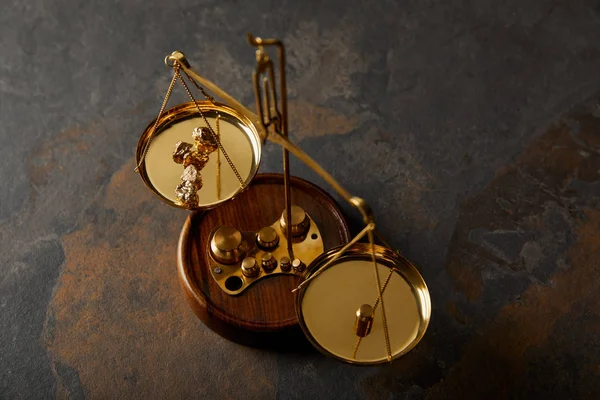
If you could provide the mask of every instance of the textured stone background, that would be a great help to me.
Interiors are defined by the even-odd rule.
[[[0,399],[92,398],[368,398],[372,399],[513,398],[600,398],[600,5],[599,1],[330,1],[123,1],[1,1],[0,8]],[[432,293],[433,313],[430,328],[416,350],[392,365],[370,368],[347,366],[317,354],[280,354],[244,347],[225,341],[204,327],[182,300],[175,271],[176,241],[186,213],[163,206],[132,172],[134,150],[140,132],[156,114],[170,77],[162,57],[180,48],[201,72],[248,104],[252,103],[250,79],[254,55],[244,38],[247,32],[284,39],[288,49],[291,136],[349,189],[371,203],[387,239],[420,266]],[[262,171],[278,170],[280,150],[267,146]],[[308,169],[294,162],[293,173],[320,183]]]

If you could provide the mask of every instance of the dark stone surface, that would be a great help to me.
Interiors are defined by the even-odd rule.
[[[112,2],[38,1],[0,3],[0,332],[0,398],[433,398],[600,398],[600,73],[600,7],[598,1],[365,2],[361,1],[203,2],[181,0]],[[284,39],[288,52],[291,136],[352,192],[365,198],[375,210],[380,231],[420,267],[432,293],[433,313],[429,331],[416,349],[390,366],[359,368],[339,363],[317,354],[280,354],[247,348],[225,341],[204,327],[191,313],[180,294],[175,269],[175,244],[186,214],[160,204],[133,173],[133,154],[140,132],[156,114],[170,77],[161,60],[174,49],[181,49],[200,71],[247,104],[253,103],[250,79],[254,56],[244,37],[247,32]],[[262,170],[278,170],[280,149],[267,145]],[[322,184],[309,169],[294,161],[293,173]]]

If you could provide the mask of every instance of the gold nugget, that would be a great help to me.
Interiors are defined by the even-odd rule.
[[[213,137],[209,128],[205,127],[196,127],[192,133],[194,144],[181,141],[177,142],[173,154],[173,161],[184,166],[184,171],[181,177],[182,182],[176,187],[175,192],[180,203],[190,208],[198,206],[198,191],[203,187],[203,182],[200,171],[205,167],[209,160],[210,153],[217,151],[219,147],[218,143],[219,137],[217,133],[217,138]],[[217,157],[217,197],[220,198],[220,157]],[[217,132],[219,132],[219,116],[216,121]]]

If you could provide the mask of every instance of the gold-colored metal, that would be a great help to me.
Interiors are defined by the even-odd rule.
[[[229,165],[239,182],[241,188],[244,189],[244,181],[238,171],[221,142],[219,141],[218,136],[211,126],[194,96],[179,71],[179,68],[175,68],[174,70],[185,90],[193,103],[196,107],[198,113],[205,123],[210,135],[210,140],[217,145],[219,149],[223,154]],[[209,101],[214,104],[215,102],[212,97],[207,95],[205,91],[198,85],[197,85],[189,75],[187,75],[201,92],[202,92]],[[176,67],[179,65],[177,62]]]
[[[277,264],[277,260],[273,256],[271,253],[267,252],[268,253],[263,253],[262,258],[261,265],[265,272],[271,272],[276,268]]]
[[[276,230],[270,226],[262,228],[257,235],[257,243],[259,247],[265,250],[269,250],[275,248],[279,243],[279,236]]]
[[[286,73],[285,64],[285,48],[281,41],[273,39],[264,39],[248,34],[249,43],[256,48],[256,68],[253,74],[253,80],[257,110],[261,124],[266,132],[272,126],[277,134],[287,138],[288,134],[287,101]],[[292,220],[291,213],[291,192],[289,158],[289,153],[287,149],[283,148],[284,194],[286,207],[285,212],[288,221]],[[277,55],[279,63],[280,102],[282,106],[278,110],[277,93],[275,86],[275,74],[273,64],[265,50],[264,46],[273,46],[277,48]],[[291,225],[284,228],[287,238],[294,238]],[[291,239],[288,243],[289,258],[295,259]],[[264,103],[263,105],[262,91],[264,91]],[[261,76],[263,77],[261,90]]]
[[[381,315],[387,354],[387,360],[390,361],[392,360],[391,356],[391,352],[387,319],[384,304],[383,294],[383,290],[381,285],[379,273],[379,269],[377,264],[373,232],[369,230],[368,234],[369,238],[369,242],[371,249],[371,258],[376,282],[378,293],[378,301],[381,305]]]
[[[241,266],[241,270],[243,275],[248,278],[254,278],[258,276],[260,272],[260,268],[258,266],[255,258],[251,257],[246,257],[242,262]]]
[[[340,257],[351,247],[364,237],[367,233],[375,228],[374,223],[370,223],[349,242],[345,245],[333,256],[324,265],[320,266],[309,276],[296,287],[292,292],[296,292],[309,283],[314,279],[322,272],[331,264],[332,264]]]
[[[268,261],[267,268],[260,269],[256,277],[244,275],[241,269],[241,263],[227,264],[219,262],[213,257],[208,258],[212,276],[222,290],[231,295],[238,295],[242,293],[255,282],[266,277],[284,274],[289,274],[301,276],[305,269],[293,269],[287,250],[287,240],[280,227],[279,219],[269,227],[275,231],[279,238],[279,243],[275,248],[266,250],[259,247],[256,232],[241,232],[242,242],[247,245],[246,258],[254,258],[257,267],[263,265],[263,256],[269,252],[276,264],[272,271]],[[307,265],[324,252],[324,243],[317,225],[308,214],[310,221],[310,229],[303,241],[293,243],[294,253],[302,260],[303,265]],[[241,286],[233,290],[228,289],[226,282],[231,276],[241,280]],[[211,235],[211,243],[216,232],[221,228],[217,228]],[[207,249],[213,255],[210,243]],[[234,244],[238,243],[236,239]]]
[[[352,359],[356,360],[356,355],[358,351],[360,344],[362,340],[362,337],[358,336],[355,343],[354,348],[353,347]]]
[[[216,184],[212,182],[217,176],[217,167],[215,153],[211,154],[203,171],[204,187],[198,192],[199,200],[197,207],[181,204],[174,191],[175,186],[181,182],[181,166],[172,161],[173,146],[180,141],[187,141],[193,129],[206,123],[199,117],[197,109],[199,107],[208,121],[214,124],[219,117],[219,131],[220,141],[228,150],[231,159],[235,162],[237,170],[244,180],[244,186],[248,185],[258,170],[261,154],[261,140],[255,125],[245,116],[228,106],[208,101],[200,101],[195,103],[185,103],[171,108],[161,114],[160,118],[150,123],[140,138],[136,152],[140,175],[148,187],[166,203],[176,207],[188,209],[210,209],[232,198],[243,190],[232,169],[228,168],[220,170],[221,194],[217,197]]]
[[[292,268],[296,273],[300,273],[304,272],[306,268],[306,264],[299,259],[294,259],[292,262]]]
[[[192,77],[194,81],[200,82],[209,91],[215,94],[228,105],[239,113],[248,117],[258,129],[262,143],[267,138],[267,132],[263,128],[259,118],[257,115],[238,101],[232,96],[208,79],[195,72],[191,67],[184,54],[180,51],[176,50],[165,58],[165,64],[169,67],[173,67],[175,62],[179,62],[179,65],[186,75]]]
[[[396,268],[391,268],[385,282],[384,283],[382,288],[381,289],[381,293],[384,293],[391,278],[394,272],[401,273],[401,271]],[[380,299],[381,296],[378,295],[377,299],[372,307],[374,311],[377,309]],[[396,252],[401,258],[402,256]]]
[[[280,259],[280,266],[281,270],[285,272],[289,272],[291,268],[291,261],[289,257],[285,256]]]
[[[356,335],[361,338],[366,336],[370,333],[374,317],[374,310],[372,306],[368,304],[362,304],[356,312],[356,316],[354,328]]]
[[[203,186],[201,171],[208,163],[210,154],[217,151],[216,181],[217,181],[217,199],[220,199],[219,187],[220,173],[220,166],[218,155],[220,154],[218,146],[219,140],[219,121],[220,117],[217,114],[216,123],[217,134],[216,137],[217,142],[213,142],[210,131],[207,127],[196,127],[192,132],[192,136],[194,140],[194,144],[180,141],[177,142],[173,154],[173,161],[178,164],[183,164],[185,169],[181,177],[182,182],[177,187],[175,191],[178,199],[181,204],[191,208],[198,206],[198,192]]]
[[[281,139],[280,143],[284,149],[283,157],[284,161],[285,187],[285,194],[286,204],[285,217],[282,216],[281,225],[284,230],[289,241],[289,249],[290,259],[294,258],[291,246],[291,241],[294,237],[294,228],[300,232],[303,227],[301,223],[296,225],[285,223],[292,221],[292,215],[289,185],[289,157],[288,152],[293,147],[287,137],[287,93],[285,81],[285,53],[283,44],[279,40],[269,39],[265,40],[248,35],[249,43],[256,47],[256,69],[253,75],[253,81],[255,92],[255,100],[259,117],[265,131],[272,127],[275,133],[269,135],[269,138]],[[298,152],[297,156],[309,164],[312,168],[334,184],[334,188],[349,202],[361,212],[365,224],[369,225],[373,224],[373,215],[371,209],[363,199],[349,195],[336,182],[305,154]],[[273,63],[265,52],[264,46],[276,46],[278,50],[280,86],[282,113],[277,110],[277,97],[274,83],[275,77]],[[381,312],[389,361],[391,361],[391,356],[384,303],[381,293],[379,274],[375,260],[375,253],[373,249],[372,256],[375,276],[381,304]],[[368,232],[369,243],[374,247],[374,237],[371,228]],[[260,79],[264,75],[262,89]],[[294,268],[294,261],[291,266]],[[315,165],[310,165],[311,161]],[[264,91],[264,100],[262,95]]]
[[[377,299],[374,304],[371,308],[372,312],[371,313],[374,318],[375,309],[377,309],[380,300],[394,272],[401,273],[401,271],[394,267],[390,269],[389,273],[381,289],[381,295],[378,295]],[[384,333],[386,336],[386,348],[388,351],[388,362],[390,356],[389,333],[387,329],[387,323],[383,326],[384,328]],[[358,351],[362,338],[360,335],[357,339],[353,349],[353,353],[352,358],[356,360],[356,355]],[[398,251],[395,253],[399,255]],[[370,326],[369,331],[370,333]],[[372,320],[371,323],[372,326]]]
[[[237,263],[245,257],[248,249],[248,244],[243,240],[241,231],[233,227],[222,226],[215,231],[211,237],[210,244],[210,250],[213,257],[221,263],[229,265]]]
[[[287,208],[282,214],[280,220],[280,225],[283,231],[287,238],[291,237],[294,241],[298,238],[303,238],[309,230],[310,226],[310,219],[308,219],[305,211],[300,207],[295,205],[291,207],[291,217],[288,216],[290,213]],[[288,218],[290,218],[291,222],[288,227]]]
[[[431,304],[428,289],[423,279],[414,266],[403,257],[384,247],[375,245],[373,249],[369,243],[356,243],[332,263],[328,263],[339,253],[339,248],[330,250],[313,261],[304,274],[309,278],[316,271],[321,271],[320,275],[298,291],[296,306],[300,324],[305,334],[312,344],[323,353],[345,362],[357,364],[378,364],[388,362],[388,353],[385,342],[383,322],[376,310],[379,302],[375,300],[373,311],[373,320],[370,333],[366,337],[358,338],[354,327],[357,308],[379,298],[382,291],[385,298],[387,320],[392,360],[402,356],[412,349],[422,338],[429,323],[431,312]],[[372,272],[372,253],[374,249],[378,270],[388,276],[380,290],[377,289]]]
[[[178,74],[174,73],[171,81],[165,96],[159,112],[157,117],[154,121],[154,124],[152,128],[145,144],[142,152],[138,159],[134,172],[138,173],[141,165],[145,158],[151,142],[153,138],[153,134],[157,131],[159,124],[161,118],[167,105],[171,95],[174,88],[175,83],[177,79],[177,75]]]
[[[217,199],[220,200],[221,198],[221,162],[220,157],[221,153],[218,149],[217,154],[216,163],[216,191]],[[219,123],[220,119],[220,115],[217,115],[216,120],[216,137],[219,144],[221,140],[220,131],[220,127]]]

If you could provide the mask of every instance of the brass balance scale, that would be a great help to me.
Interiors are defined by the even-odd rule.
[[[277,40],[249,36],[249,42],[256,50],[256,67],[253,77],[257,113],[252,112],[216,85],[193,70],[182,52],[176,51],[164,59],[174,73],[158,116],[144,131],[137,146],[137,169],[146,185],[167,204],[192,211],[181,232],[178,249],[178,272],[184,294],[195,313],[207,326],[228,339],[257,346],[293,348],[298,344],[299,332],[323,353],[348,363],[375,364],[391,361],[410,351],[423,337],[430,319],[431,305],[427,286],[416,268],[383,240],[375,229],[373,213],[365,201],[350,194],[310,157],[288,139],[288,128],[284,45]],[[344,199],[358,210],[365,224],[364,229],[351,239],[344,217],[333,199],[315,184],[290,176],[289,153],[293,154],[315,171]],[[283,147],[283,174],[258,174],[262,147],[267,140]],[[190,98],[190,102],[166,109],[169,98],[178,82]],[[275,67],[267,52],[270,48],[276,49],[279,69],[277,86]],[[200,93],[202,100],[195,99],[193,89]],[[209,93],[225,102],[218,103]]]

